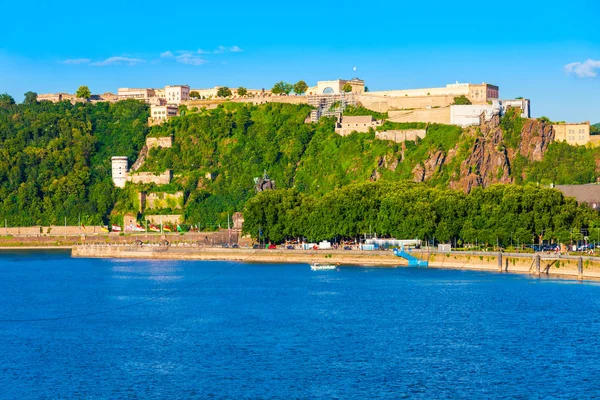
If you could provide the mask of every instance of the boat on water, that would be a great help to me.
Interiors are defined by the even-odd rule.
[[[337,267],[337,265],[331,264],[322,264],[317,262],[313,262],[311,265],[311,270],[335,270]]]

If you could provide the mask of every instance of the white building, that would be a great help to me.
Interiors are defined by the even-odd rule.
[[[150,110],[150,116],[153,122],[163,122],[171,117],[178,115],[178,107],[174,105],[151,105]]]
[[[127,180],[128,168],[128,157],[124,156],[117,156],[111,158],[112,164],[112,176],[113,182],[115,186],[120,188],[124,188]]]
[[[465,126],[476,126],[480,124],[480,117],[483,113],[486,121],[490,121],[493,116],[497,115],[504,116],[509,108],[517,108],[521,109],[520,117],[525,118],[530,118],[530,100],[526,99],[517,99],[513,100],[492,100],[492,104],[458,105],[452,105],[450,108],[450,123],[454,125]]]
[[[368,132],[372,128],[374,129],[381,125],[382,122],[374,119],[371,115],[367,116],[342,116],[340,121],[336,125],[335,130],[339,135],[344,136],[348,135],[353,132],[360,132],[364,133]]]
[[[176,85],[172,86],[165,86],[165,95],[167,104],[174,104],[179,105],[183,101],[189,100],[189,96],[190,90],[189,86],[185,85]]]
[[[155,90],[150,88],[119,88],[117,93],[119,100],[130,99],[142,100],[143,101],[148,102],[150,98],[155,97]]]
[[[340,94],[343,92],[343,88],[346,83],[350,84],[352,88],[351,93],[355,94],[359,94],[364,93],[364,81],[358,78],[354,78],[350,80],[337,79],[337,80],[318,81],[316,86],[309,87],[306,92],[307,95],[329,95]]]

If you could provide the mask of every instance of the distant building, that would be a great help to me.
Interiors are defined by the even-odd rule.
[[[117,94],[120,100],[130,99],[134,99],[143,101],[148,102],[150,98],[155,97],[155,90],[151,88],[144,88],[146,89],[138,88],[118,88]]]
[[[37,100],[38,102],[45,101],[50,101],[54,103],[59,102],[63,100],[63,93],[48,93],[46,94],[38,94],[37,96]]]
[[[590,140],[590,122],[585,122],[583,123],[566,123],[556,124],[552,125],[555,135],[555,141],[563,141],[571,145],[586,145]]]
[[[341,79],[324,81],[318,81],[316,86],[309,87],[306,92],[307,95],[338,95],[343,93],[343,87],[348,83],[352,88],[351,93],[355,94],[359,94],[364,93],[364,81],[358,78],[354,78],[350,80],[345,80]]]
[[[127,180],[128,170],[128,157],[124,156],[116,156],[111,158],[112,166],[112,176],[113,182],[115,186],[120,188],[124,188]]]
[[[445,96],[451,98],[463,95],[469,99],[472,103],[485,103],[491,100],[499,98],[499,87],[497,86],[485,83],[480,84],[462,83],[457,82],[454,84],[449,84],[441,88],[428,88],[418,89],[398,90],[384,91],[368,92],[367,95],[372,96],[399,97],[424,97]]]
[[[190,90],[189,86],[185,85],[176,85],[172,86],[165,86],[165,97],[168,104],[174,104],[179,105],[183,101],[189,100],[189,96]]]
[[[372,128],[374,129],[382,124],[382,122],[374,119],[371,115],[367,116],[342,116],[340,120],[336,125],[335,131],[342,136],[346,136],[353,132],[361,132],[366,133]]]
[[[600,207],[600,184],[583,184],[581,185],[556,185],[555,188],[559,190],[567,197],[574,197],[578,203],[582,204],[586,204],[597,211]]]
[[[150,114],[151,122],[156,123],[161,123],[165,121],[174,116],[178,116],[178,107],[174,105],[151,105],[150,110]]]
[[[520,109],[520,116],[523,118],[530,118],[530,101],[527,99],[503,100],[496,99],[491,101],[491,104],[456,105],[450,105],[450,124],[462,126],[477,126],[481,123],[480,118],[483,114],[486,121],[490,121],[493,116],[497,115],[504,116],[509,109],[514,108]]]

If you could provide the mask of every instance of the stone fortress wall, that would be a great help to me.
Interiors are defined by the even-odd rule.
[[[166,171],[158,174],[151,172],[130,172],[127,176],[127,181],[134,183],[154,183],[158,185],[163,184],[170,184],[172,177],[172,173],[171,169]]]
[[[382,140],[388,140],[393,141],[397,143],[408,141],[416,141],[417,138],[422,139],[426,136],[426,129],[407,129],[405,130],[391,130],[378,132],[374,133],[376,138]]]
[[[146,140],[146,145],[149,149],[152,148],[172,148],[173,138],[170,136],[166,137],[147,137]]]
[[[140,192],[139,196],[141,211],[145,209],[164,209],[162,208],[180,209],[183,207],[184,199],[184,193],[181,191],[174,193],[159,192],[157,193],[148,193]]]

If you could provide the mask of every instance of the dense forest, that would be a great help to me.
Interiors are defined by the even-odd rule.
[[[0,103],[0,217],[10,225],[59,224],[76,224],[79,219],[85,224],[106,223],[126,211],[137,212],[136,195],[139,190],[169,192],[184,191],[184,210],[164,209],[159,212],[183,213],[185,221],[206,230],[226,225],[228,213],[249,209],[249,232],[254,233],[253,220],[257,205],[279,195],[283,201],[299,202],[302,206],[289,208],[290,214],[302,210],[297,221],[316,215],[323,201],[341,196],[353,204],[366,201],[357,191],[372,187],[354,184],[377,181],[373,188],[393,191],[396,200],[405,202],[399,196],[426,196],[429,200],[456,196],[466,203],[476,196],[475,190],[471,195],[445,190],[461,176],[461,167],[472,153],[474,144],[481,139],[481,132],[446,125],[402,124],[387,123],[380,129],[427,128],[427,137],[415,142],[398,143],[376,139],[374,131],[341,137],[334,132],[334,120],[325,118],[316,124],[304,123],[310,109],[308,105],[226,103],[212,110],[194,109],[161,125],[147,128],[148,106],[136,101],[90,104],[34,102],[24,104]],[[588,183],[596,180],[600,150],[552,142],[540,162],[517,156],[510,171],[513,180],[519,184]],[[148,136],[173,136],[173,148],[151,148],[141,171],[157,172],[173,169],[174,179],[170,185],[127,185],[126,189],[115,189],[111,180],[110,156],[126,155],[132,164]],[[375,207],[359,226],[341,229],[331,222],[301,234],[315,239],[336,236],[351,236],[365,232],[365,224],[377,225],[377,232],[383,234],[406,234],[391,228],[397,221],[384,224]],[[432,218],[414,231],[413,235],[468,240],[468,224],[459,218],[461,227],[446,228],[445,220]],[[516,116],[503,120],[504,143],[496,147],[518,148],[521,122]],[[267,172],[280,190],[256,197],[253,179],[262,175]],[[423,184],[413,185],[415,169],[426,165],[435,153],[446,161],[429,171]],[[543,227],[529,223],[524,229],[531,235],[539,229],[563,234],[564,226],[554,222]],[[273,234],[272,238],[290,237],[302,233],[287,225],[284,230]],[[587,217],[574,216],[564,219],[574,226],[586,226]],[[558,205],[571,207],[571,203],[553,194],[548,197]],[[347,112],[358,115],[369,111],[356,106]],[[425,201],[410,202],[428,211]],[[476,231],[497,229],[473,224]],[[514,232],[512,228],[503,228],[502,237]],[[506,190],[525,190],[508,186]],[[406,211],[394,210],[399,216]]]
[[[421,183],[393,183],[380,181],[373,183],[366,183],[350,185],[321,196],[312,196],[293,189],[263,192],[251,199],[246,205],[244,230],[253,236],[268,241],[280,242],[288,239],[305,238],[312,241],[339,239],[355,239],[366,234],[406,238],[414,238],[456,243],[498,243],[504,245],[535,242],[539,239],[548,240],[559,240],[564,243],[581,238],[581,232],[593,233],[600,228],[600,219],[595,211],[586,206],[579,206],[573,198],[566,198],[557,190],[528,185],[493,185],[487,188],[476,188],[469,194],[454,190],[433,188]]]
[[[11,226],[29,226],[37,224],[64,224],[76,225],[80,219],[83,224],[98,224],[105,221],[115,202],[116,191],[111,180],[111,155],[120,154],[135,159],[144,142],[148,130],[146,123],[148,116],[147,106],[134,100],[116,103],[82,104],[72,105],[68,102],[53,103],[7,104],[0,106],[0,217]]]

